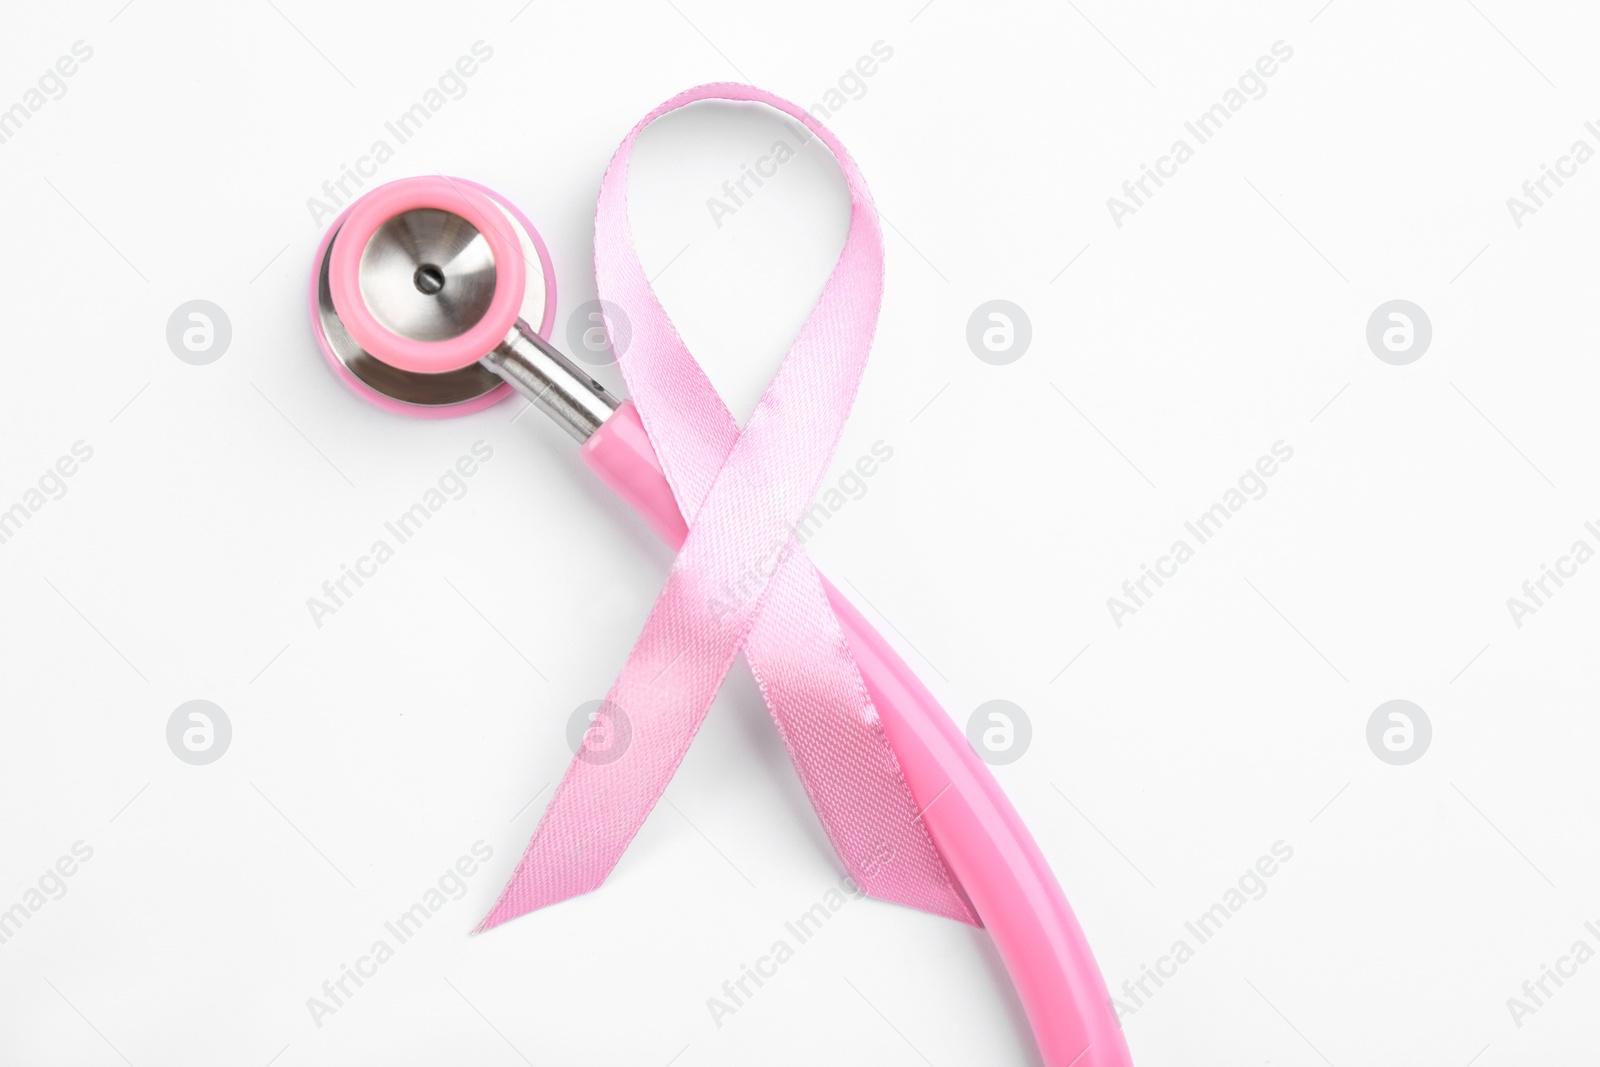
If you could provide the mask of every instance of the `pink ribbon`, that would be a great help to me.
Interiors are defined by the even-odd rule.
[[[701,86],[678,95],[649,113],[622,142],[603,178],[596,214],[595,267],[599,296],[621,308],[634,331],[620,368],[690,531],[637,641],[607,697],[608,706],[622,709],[632,727],[629,748],[614,761],[589,752],[593,734],[565,773],[507,888],[480,930],[593,889],[605,880],[666,788],[741,648],[834,848],[859,886],[871,895],[970,923],[978,923],[927,833],[818,577],[793,534],[829,466],[866,364],[882,298],[883,250],[877,215],[861,175],[838,141],[806,111],[765,91],[730,83]],[[799,120],[834,153],[852,197],[848,237],[825,289],[742,431],[658,302],[634,248],[627,216],[626,185],[633,142],[644,127],[671,110],[705,99],[760,102]]]

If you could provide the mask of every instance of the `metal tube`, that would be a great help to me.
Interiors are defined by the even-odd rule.
[[[521,320],[498,346],[479,363],[504,380],[581,443],[590,437],[621,403],[602,386]]]

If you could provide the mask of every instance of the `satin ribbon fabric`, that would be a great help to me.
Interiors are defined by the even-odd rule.
[[[586,743],[565,774],[508,886],[480,929],[592,890],[605,880],[666,788],[738,652],[743,651],[817,814],[849,874],[870,895],[976,925],[978,921],[929,838],[814,568],[793,536],[836,448],[868,357],[883,292],[883,245],[877,215],[862,177],[841,144],[806,111],[764,90],[723,82],[687,90],[648,113],[621,143],[602,181],[595,222],[595,268],[599,297],[623,309],[633,333],[619,366],[690,531],[641,633],[606,701],[632,729],[628,746],[618,759],[606,759]],[[834,154],[848,186],[852,213],[845,246],[815,306],[742,431],[651,290],[630,235],[626,190],[632,147],[643,128],[670,111],[707,99],[765,104],[800,122]]]

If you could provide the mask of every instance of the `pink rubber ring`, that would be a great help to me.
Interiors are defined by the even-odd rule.
[[[353,204],[334,244],[329,269],[330,292],[338,317],[354,341],[373,356],[403,371],[432,374],[452,372],[477,362],[498,345],[515,325],[525,292],[526,272],[520,249],[494,205],[478,191],[440,177],[419,177],[398,180],[375,189]],[[487,312],[476,325],[459,336],[439,341],[420,341],[400,336],[378,322],[363,300],[359,282],[361,257],[375,232],[392,218],[409,211],[431,208],[463,217],[486,239],[495,263],[496,287]]]

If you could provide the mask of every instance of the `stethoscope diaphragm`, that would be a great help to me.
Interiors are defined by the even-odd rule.
[[[320,347],[336,373],[359,393],[388,410],[426,417],[465,414],[490,406],[509,395],[514,386],[483,361],[521,321],[530,333],[549,334],[555,311],[554,271],[547,251],[534,226],[509,202],[488,188],[460,178],[412,178],[382,186],[354,203],[334,222],[318,250],[311,292],[312,324]]]

